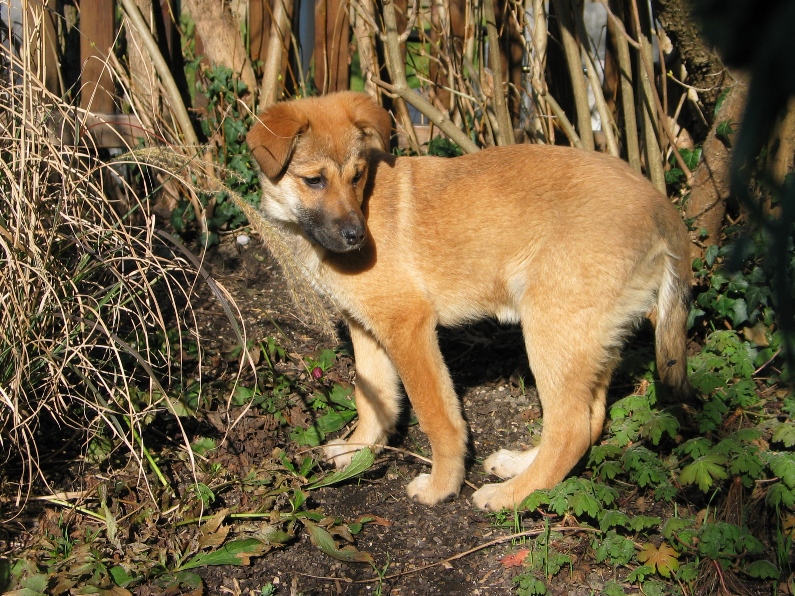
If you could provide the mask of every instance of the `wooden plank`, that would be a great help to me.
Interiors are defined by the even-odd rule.
[[[112,148],[129,149],[137,146],[139,138],[149,136],[137,117],[127,114],[110,114],[96,113],[73,109],[70,114],[66,126],[58,115],[53,117],[54,121],[50,129],[59,142],[67,146],[80,145],[91,148]],[[74,134],[79,134],[78,138],[74,138]],[[80,123],[76,128],[75,122]]]
[[[250,52],[252,61],[264,60],[264,55],[267,49],[268,39],[271,23],[271,15],[272,9],[268,0],[250,0],[249,7],[249,18]]]
[[[347,90],[349,86],[349,49],[351,33],[347,8],[349,3],[345,0],[315,0],[315,70],[314,81],[317,88],[322,94],[334,91]]]
[[[83,132],[91,136],[92,141],[84,141],[89,145],[95,144],[97,148],[116,148],[129,149],[137,146],[139,138],[149,136],[142,126],[137,117],[127,114],[97,113],[87,113],[85,117]]]
[[[114,39],[114,7],[113,0],[80,0],[80,46],[82,71],[81,76],[80,107],[96,112],[113,113],[115,89],[113,80],[106,66],[106,56],[111,52]]]

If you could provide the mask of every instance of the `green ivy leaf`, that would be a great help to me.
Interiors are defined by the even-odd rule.
[[[732,326],[737,327],[742,323],[748,320],[748,314],[747,305],[744,299],[739,298],[733,301],[731,309]]]
[[[603,512],[599,519],[599,526],[602,531],[606,531],[614,527],[620,526],[628,529],[631,525],[630,519],[628,515],[618,510],[610,509]]]
[[[715,132],[717,137],[725,144],[731,148],[731,135],[735,134],[731,123],[729,120],[720,122],[716,128]]]
[[[679,475],[679,479],[682,484],[698,484],[699,489],[705,492],[709,490],[716,480],[723,480],[729,477],[725,467],[727,461],[727,457],[717,454],[710,454],[700,457],[690,464],[684,467]]]
[[[772,441],[774,442],[781,443],[788,448],[795,446],[795,423],[789,422],[785,423],[782,423],[777,426],[772,436]]]
[[[316,425],[320,432],[324,434],[335,432],[341,429],[351,420],[356,416],[356,412],[352,410],[348,410],[344,411],[331,411],[317,419]]]
[[[335,472],[317,482],[313,483],[306,487],[306,490],[311,490],[345,481],[361,474],[370,468],[375,460],[375,456],[369,448],[365,447],[356,452],[353,456],[350,463],[343,469]]]
[[[322,439],[317,428],[314,425],[306,429],[300,428],[295,428],[289,433],[290,439],[297,443],[298,445],[314,447],[319,446]]]
[[[693,150],[684,149],[680,149],[680,154],[688,168],[692,171],[697,167],[701,157],[702,151],[700,148],[697,148]]]
[[[778,568],[772,562],[762,559],[750,563],[744,567],[745,572],[752,577],[760,579],[779,579],[780,575]]]
[[[712,244],[706,248],[704,258],[705,262],[708,267],[712,267],[715,261],[719,254],[720,246]]]
[[[606,561],[613,565],[625,565],[629,563],[635,554],[635,550],[633,541],[616,533],[614,530],[609,530],[599,542],[595,550],[596,561],[599,563]]]

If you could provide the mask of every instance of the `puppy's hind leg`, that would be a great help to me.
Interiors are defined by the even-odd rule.
[[[532,464],[538,455],[539,446],[523,451],[518,451],[502,449],[492,454],[484,461],[483,466],[486,472],[504,479],[512,478],[519,474]],[[595,444],[602,435],[606,410],[606,398],[612,373],[618,361],[617,354],[609,360],[597,379],[593,392],[593,397],[590,408],[590,424],[591,444]]]
[[[476,506],[490,511],[517,505],[534,490],[553,487],[564,478],[586,452],[594,438],[598,438],[604,418],[604,402],[610,370],[604,349],[596,342],[590,345],[573,331],[569,335],[561,328],[542,330],[532,329],[526,324],[525,332],[531,366],[535,376],[542,405],[544,419],[541,443],[536,449],[521,453],[501,451],[486,459],[486,469],[512,478],[500,484],[485,485],[472,496]],[[537,346],[530,338],[556,337],[555,345],[536,339]]]
[[[374,446],[377,450],[379,445],[383,445],[394,428],[399,415],[400,399],[399,378],[389,357],[372,335],[354,321],[348,321],[354,352],[356,368],[355,399],[358,415],[358,423],[354,431],[347,440],[331,440],[324,448],[326,458],[334,463],[337,468],[343,468],[349,463],[355,452],[367,446]]]

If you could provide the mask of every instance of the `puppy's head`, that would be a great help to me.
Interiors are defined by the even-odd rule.
[[[361,208],[368,171],[370,149],[387,149],[391,128],[390,116],[367,95],[353,92],[343,92],[316,98],[301,99],[277,104],[260,114],[247,136],[247,142],[262,171],[263,195],[263,208],[268,216],[279,222],[297,224],[310,240],[333,252],[347,252],[361,247],[366,239],[366,227]]]

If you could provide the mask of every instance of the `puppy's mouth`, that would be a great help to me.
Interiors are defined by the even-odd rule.
[[[307,237],[313,242],[332,252],[342,253],[356,250],[362,248],[366,241],[366,228],[364,220],[361,214],[353,212],[342,218],[334,218],[322,211],[304,211],[299,218],[299,222]]]

